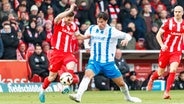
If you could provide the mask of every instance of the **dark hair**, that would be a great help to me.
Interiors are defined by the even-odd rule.
[[[73,17],[74,16],[74,12],[70,12],[67,16],[68,17]],[[70,9],[68,8],[64,11],[68,11]]]
[[[98,14],[97,18],[101,19],[108,20],[109,18],[108,14],[104,12],[102,12]]]

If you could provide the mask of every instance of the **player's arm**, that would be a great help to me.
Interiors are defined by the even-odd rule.
[[[57,15],[54,20],[54,23],[57,24],[61,22],[62,18],[66,17],[67,15],[74,11],[74,10],[76,6],[76,4],[74,2],[72,5],[71,3],[69,10],[67,10]]]
[[[161,47],[162,52],[163,51],[167,50],[168,47],[165,45],[164,44],[162,40],[162,35],[164,32],[164,31],[161,27],[157,33],[156,38],[158,42]]]
[[[80,40],[89,39],[90,37],[89,33],[88,35],[84,35],[79,32],[79,30],[75,32],[75,34],[76,38]]]
[[[113,34],[114,32],[113,36],[115,34],[118,39],[123,39],[121,42],[122,47],[123,46],[126,46],[128,43],[132,38],[132,36],[130,34],[120,31],[116,29],[112,30],[114,31]]]

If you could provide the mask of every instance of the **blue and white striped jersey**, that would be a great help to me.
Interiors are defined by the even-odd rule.
[[[122,32],[118,30],[114,27],[112,27],[108,25],[106,26],[104,30],[100,30],[98,26],[99,25],[92,25],[86,30],[85,35],[90,34],[91,36],[90,40],[89,41],[84,43],[85,45],[85,48],[89,48],[86,44],[87,43],[91,44],[90,45],[90,59],[102,63],[110,62],[114,61],[115,54],[117,42],[118,42],[118,39],[125,39],[128,34],[129,36],[129,34]]]

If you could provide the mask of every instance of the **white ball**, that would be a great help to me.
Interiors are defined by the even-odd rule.
[[[69,73],[69,72],[65,72],[61,74],[60,77],[60,83],[64,85],[71,85],[73,81],[73,77],[72,74]]]

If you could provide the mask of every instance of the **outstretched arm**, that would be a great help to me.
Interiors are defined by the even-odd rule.
[[[133,38],[129,35],[131,34],[126,33],[128,34],[125,34],[125,39],[122,40],[121,43],[122,46],[127,46],[129,41]]]
[[[76,4],[74,2],[72,5],[71,3],[69,10],[63,12],[57,15],[54,20],[54,23],[57,24],[61,22],[62,18],[66,17],[69,13],[73,12],[76,6]]]

